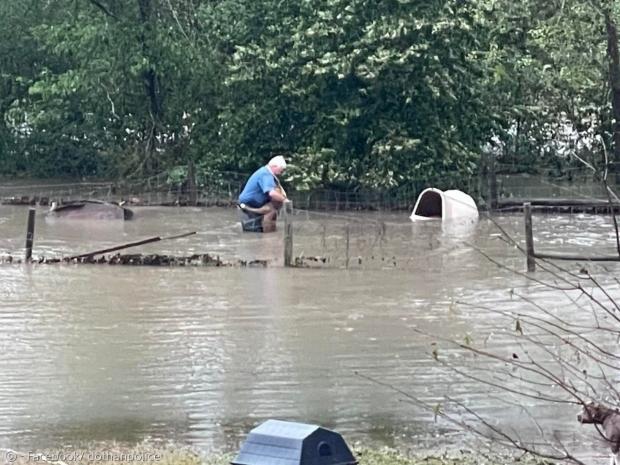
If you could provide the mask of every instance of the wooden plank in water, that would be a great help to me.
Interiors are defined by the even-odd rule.
[[[528,203],[537,210],[541,210],[552,212],[607,212],[612,209],[617,212],[620,211],[620,203],[616,202],[611,203],[606,200],[586,199],[552,198],[545,198],[523,199],[512,198],[508,199],[500,199],[498,202],[498,209],[503,210],[522,211],[524,203]]]
[[[603,261],[605,262],[620,261],[620,256],[585,256],[565,255],[549,253],[543,253],[537,252],[533,254],[535,258],[544,259],[562,260],[579,261]]]
[[[89,257],[97,255],[103,254],[128,248],[151,243],[163,240],[167,240],[176,239],[189,236],[197,233],[195,231],[177,235],[164,237],[157,236],[134,242],[130,243],[123,244],[116,246],[104,249],[102,249],[82,254],[67,257],[67,260],[71,260]]]

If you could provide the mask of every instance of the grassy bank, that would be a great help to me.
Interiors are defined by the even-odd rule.
[[[15,451],[11,449],[0,449],[1,463],[16,465],[138,465],[229,465],[235,454],[227,454],[206,456],[189,448],[177,447],[157,447],[150,445],[141,445],[130,448],[117,445],[107,445],[84,449],[47,450],[35,451]],[[509,465],[518,464],[522,465],[534,465],[544,463],[533,459],[517,459],[506,456],[489,457],[472,453],[460,452],[454,455],[434,456],[419,456],[407,457],[394,450],[382,449],[355,448],[354,453],[360,465]]]

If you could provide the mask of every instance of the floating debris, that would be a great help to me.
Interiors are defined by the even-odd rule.
[[[244,261],[246,260],[239,260],[239,265],[243,267],[267,267],[269,261],[265,260],[255,259],[257,260]]]
[[[327,257],[315,256],[299,256],[295,257],[294,266],[299,267],[314,267],[319,266],[328,262]]]
[[[38,204],[41,205],[49,205],[49,197],[27,196],[12,196],[10,197],[5,197],[0,199],[0,204],[9,205],[31,205],[33,206]]]
[[[52,202],[50,209],[45,216],[50,219],[77,219],[100,220],[129,220],[133,218],[134,212],[124,206],[124,202],[120,203],[86,199],[84,200],[71,201],[60,204],[56,202]]]
[[[215,256],[208,254],[196,254],[189,256],[178,256],[154,254],[117,254],[108,256],[102,255],[97,258],[93,256],[74,258],[70,257],[56,258],[51,258],[41,257],[38,259],[34,259],[29,263],[40,264],[93,264],[116,265],[143,266],[213,266],[217,267],[228,266],[248,266],[248,263],[240,261],[236,262],[226,262],[221,260],[219,256]],[[0,264],[18,264],[27,263],[24,260],[15,258],[9,255],[9,256],[0,257]],[[250,267],[255,262],[263,262],[265,267],[267,263],[263,260],[256,260],[250,263]]]

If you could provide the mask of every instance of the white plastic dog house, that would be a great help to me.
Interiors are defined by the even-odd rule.
[[[410,217],[412,221],[418,220],[439,219],[443,221],[458,219],[466,219],[477,220],[479,215],[476,204],[472,197],[462,191],[456,190],[450,190],[444,191],[434,188],[427,188],[419,195],[414,207],[413,211]]]

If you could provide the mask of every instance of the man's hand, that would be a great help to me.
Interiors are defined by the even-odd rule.
[[[274,189],[269,192],[269,195],[272,201],[283,203],[288,200],[281,192],[279,189]]]

